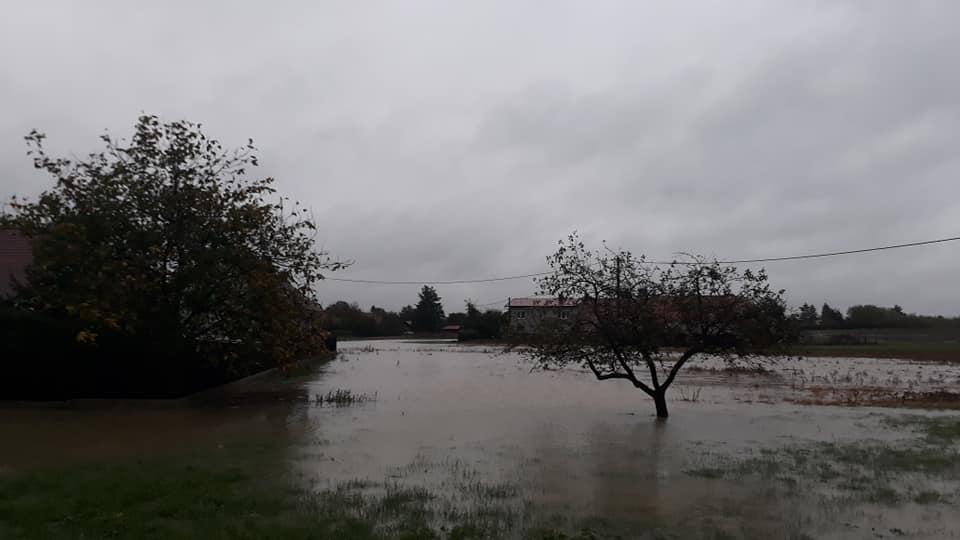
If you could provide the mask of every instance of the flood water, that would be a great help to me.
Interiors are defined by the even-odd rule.
[[[286,458],[313,487],[330,488],[351,480],[410,482],[435,490],[448,490],[462,477],[479,478],[487,485],[517,485],[521,502],[547,513],[619,520],[643,515],[676,520],[692,512],[723,512],[722,503],[756,505],[758,514],[783,512],[738,484],[704,481],[683,471],[707,463],[805,443],[872,440],[896,442],[911,433],[890,429],[885,420],[907,414],[944,414],[893,409],[807,406],[784,400],[811,385],[891,385],[908,389],[956,389],[960,376],[957,366],[865,359],[815,359],[782,361],[768,373],[732,374],[721,371],[722,362],[701,361],[700,370],[682,374],[668,394],[671,416],[667,422],[654,421],[652,401],[625,381],[598,381],[578,370],[535,372],[519,355],[485,347],[439,342],[369,341],[342,343],[339,357],[309,376],[296,379],[270,375],[178,402],[82,402],[66,406],[0,405],[0,473],[56,464],[211,449],[252,438],[282,441]],[[857,507],[835,524],[818,509],[817,537],[869,537],[870,522],[877,519],[917,537],[947,537],[957,518],[937,508],[905,514],[879,508]],[[316,397],[339,389],[368,396],[371,400],[342,407],[318,403]],[[791,511],[783,519],[808,519]]]

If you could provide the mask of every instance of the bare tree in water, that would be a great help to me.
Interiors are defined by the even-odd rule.
[[[668,265],[651,264],[627,251],[589,251],[574,233],[547,259],[554,272],[538,280],[541,294],[577,302],[577,307],[564,317],[547,318],[528,339],[531,345],[526,351],[543,369],[583,365],[599,380],[624,379],[653,398],[658,418],[668,417],[666,393],[685,365],[699,356],[718,356],[731,362],[772,352],[790,341],[792,325],[786,314],[783,292],[770,289],[765,271],[742,270],[700,257],[688,256],[689,260]]]

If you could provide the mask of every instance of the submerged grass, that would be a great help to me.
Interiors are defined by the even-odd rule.
[[[895,428],[909,428],[916,432],[924,434],[926,441],[932,444],[948,445],[960,442],[960,415],[940,416],[935,417],[914,415],[907,415],[899,417],[888,418],[883,421],[887,426]]]
[[[254,477],[242,468],[157,462],[92,466],[36,472],[4,479],[0,487],[0,537],[14,539],[77,538],[305,538],[314,531],[344,532],[344,538],[373,538],[371,526],[346,516],[326,515],[316,511],[304,494],[286,492],[285,487]]]
[[[909,427],[920,436],[907,441],[887,442],[876,441],[828,442],[761,451],[742,459],[721,459],[686,470],[686,475],[713,480],[748,481],[752,479],[767,481],[773,480],[787,492],[797,492],[799,487],[807,494],[834,497],[836,493],[847,500],[880,505],[893,506],[909,500],[916,504],[945,504],[954,502],[952,495],[928,489],[925,482],[933,480],[940,484],[953,485],[955,493],[960,494],[960,450],[953,444],[959,440],[957,430],[960,417],[911,417],[884,420],[890,427]]]
[[[332,390],[325,394],[317,394],[314,399],[315,403],[322,406],[323,404],[338,406],[346,406],[363,403],[372,402],[377,400],[377,394],[369,394],[357,393],[347,389]]]
[[[745,517],[734,526],[714,519],[716,514],[704,514],[682,522],[670,522],[653,515],[640,515],[635,522],[621,523],[580,517],[544,515],[515,484],[478,479],[479,474],[459,474],[452,482],[453,489],[427,488],[410,481],[353,479],[322,490],[312,489],[285,466],[280,448],[226,448],[220,454],[196,455],[118,463],[49,468],[0,476],[0,537],[5,540],[113,538],[136,539],[323,539],[366,540],[392,538],[426,539],[520,538],[524,539],[679,538],[749,538],[758,536],[741,532],[751,518]],[[777,538],[795,538],[791,535],[773,535]]]

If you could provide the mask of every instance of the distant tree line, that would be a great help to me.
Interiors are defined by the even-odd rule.
[[[886,307],[869,304],[854,305],[848,308],[845,314],[824,302],[819,311],[813,305],[805,303],[797,311],[796,318],[802,328],[807,329],[819,328],[824,329],[861,329],[884,328],[960,328],[960,317],[949,317],[922,315],[904,312],[901,306]]]
[[[440,297],[434,287],[424,286],[419,293],[417,304],[405,306],[396,313],[374,305],[366,312],[356,302],[337,301],[321,310],[323,327],[342,336],[365,337],[382,337],[397,336],[409,333],[427,334],[438,333],[446,326],[459,325],[458,337],[462,340],[481,339],[498,339],[502,336],[507,316],[501,311],[492,309],[481,312],[470,300],[466,301],[466,311],[445,314]]]

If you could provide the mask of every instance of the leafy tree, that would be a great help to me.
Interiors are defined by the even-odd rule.
[[[407,326],[403,321],[401,317],[398,313],[372,306],[370,312],[370,316],[376,321],[377,327],[377,336],[397,336],[401,335],[407,330]]]
[[[469,320],[475,323],[479,318],[481,316],[481,312],[478,310],[473,302],[467,299],[466,304],[466,313],[468,320]]]
[[[419,300],[414,310],[413,317],[413,322],[414,330],[420,332],[435,332],[440,329],[444,320],[444,311],[441,303],[441,299],[434,288],[426,285],[424,285],[419,294]]]
[[[799,307],[798,320],[801,326],[805,328],[811,328],[817,326],[819,320],[819,316],[816,307],[810,304],[805,303]]]
[[[906,325],[910,325],[912,318],[903,313],[902,309],[899,305],[892,308],[887,308],[868,304],[866,305],[855,305],[848,308],[846,320],[847,326],[854,328],[892,328]]]
[[[839,310],[831,308],[828,303],[824,303],[821,309],[821,317],[820,315],[821,324],[825,327],[838,327],[843,325],[844,321],[843,315]]]
[[[462,312],[455,312],[447,314],[445,322],[446,325],[464,325],[467,319],[467,315]]]
[[[483,312],[478,321],[477,330],[481,338],[486,339],[498,339],[502,337],[505,321],[504,314],[499,310],[490,309]]]
[[[553,272],[539,280],[541,294],[578,302],[578,308],[570,318],[545,319],[525,353],[543,367],[584,366],[599,380],[623,379],[653,398],[658,418],[667,418],[666,392],[686,364],[698,355],[718,355],[730,361],[759,353],[785,343],[791,338],[791,325],[786,315],[782,291],[770,290],[765,272],[739,269],[692,256],[690,263],[665,266],[652,265],[626,251],[589,251],[574,233],[548,260]]]
[[[384,336],[401,336],[408,328],[400,315],[394,312],[387,311],[383,316],[382,320],[379,321],[379,335]]]
[[[465,318],[460,336],[460,340],[464,341],[474,339],[498,339],[502,337],[502,333],[505,322],[503,313],[498,310],[488,310],[484,312],[480,311],[471,300],[467,300]]]
[[[340,334],[352,335],[361,337],[392,336],[402,335],[407,328],[398,314],[373,305],[368,312],[364,312],[358,304],[345,302],[341,300],[330,305],[324,311],[324,323],[325,327]]]
[[[35,167],[53,176],[55,184],[33,201],[14,198],[3,223],[26,234],[34,243],[34,260],[17,300],[20,309],[82,321],[86,329],[77,337],[94,342],[103,331],[135,337],[151,355],[173,358],[198,357],[221,364],[236,356],[264,358],[273,364],[285,364],[318,350],[320,334],[313,288],[324,273],[344,266],[313,246],[315,225],[304,208],[276,195],[272,178],[248,179],[246,169],[258,165],[252,140],[245,147],[228,152],[201,131],[200,125],[184,121],[164,123],[154,116],[141,116],[129,141],[103,134],[104,149],[83,159],[51,158],[43,148],[44,135],[34,130],[26,138]]]
[[[364,313],[357,303],[349,303],[341,300],[329,305],[324,311],[324,327],[339,334],[345,334],[363,337],[369,337],[377,335],[377,325],[375,320],[371,315]]]

